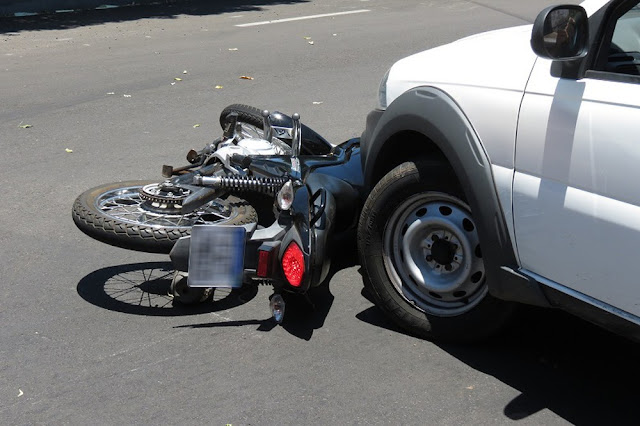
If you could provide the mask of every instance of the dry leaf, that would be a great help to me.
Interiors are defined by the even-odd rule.
[[[177,77],[173,79],[176,81],[182,81],[182,79]]]
[[[241,76],[240,75],[240,79],[250,80],[254,80],[254,78],[249,76],[243,76],[245,75]]]
[[[215,88],[216,89],[221,89],[224,87],[220,85],[216,85]]]
[[[194,123],[193,128],[197,128],[200,127],[200,124],[195,124]]]
[[[72,153],[73,151],[72,149],[66,148],[65,147],[65,151],[68,153]]]
[[[18,127],[25,129],[30,128],[33,126],[29,124],[24,124],[26,125],[21,125]]]

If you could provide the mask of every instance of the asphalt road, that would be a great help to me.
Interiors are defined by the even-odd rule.
[[[93,241],[75,228],[70,213],[74,197],[91,186],[118,180],[160,177],[161,164],[182,164],[188,148],[200,148],[221,133],[216,117],[226,105],[237,102],[301,114],[303,121],[336,143],[361,134],[367,112],[375,106],[378,81],[395,59],[484,30],[529,23],[548,1],[425,1],[359,0],[297,1],[240,1],[228,2],[193,2],[186,5],[142,7],[0,21],[0,168],[2,175],[0,216],[0,424],[467,424],[583,424],[638,423],[638,346],[562,313],[525,308],[504,334],[485,344],[473,346],[440,345],[406,335],[393,326],[361,292],[362,282],[353,251],[346,250],[327,287],[313,295],[316,311],[288,304],[288,326],[274,326],[269,319],[267,287],[237,296],[220,293],[215,302],[192,309],[174,307],[167,297],[168,257],[122,250]],[[368,12],[244,27],[239,24],[364,9]]]

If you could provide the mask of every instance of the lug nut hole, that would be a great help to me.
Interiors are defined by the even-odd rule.
[[[475,228],[474,224],[469,219],[465,218],[462,223],[464,229],[468,232],[472,232]]]
[[[446,206],[441,206],[439,209],[440,213],[444,216],[447,216],[451,214],[452,213],[452,209],[450,207]]]

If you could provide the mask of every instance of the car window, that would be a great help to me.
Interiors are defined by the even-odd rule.
[[[606,62],[604,66],[604,71],[621,74],[640,76],[640,5],[637,4],[621,15],[615,22],[615,27],[608,50],[608,54]]]

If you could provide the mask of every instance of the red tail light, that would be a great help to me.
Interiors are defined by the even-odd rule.
[[[292,286],[297,287],[301,285],[305,270],[304,255],[299,246],[293,241],[286,249],[282,259],[282,265],[285,276],[288,281]]]
[[[258,266],[255,274],[259,277],[267,277],[271,276],[271,251],[263,250],[259,250]]]

